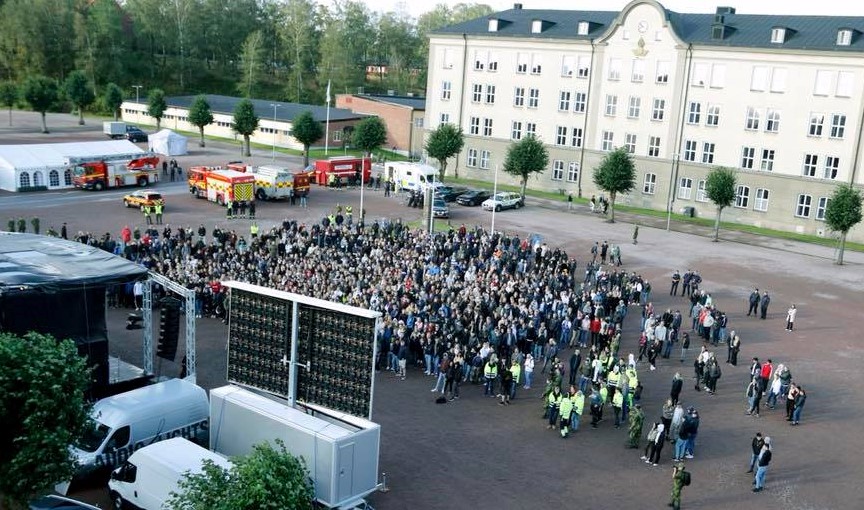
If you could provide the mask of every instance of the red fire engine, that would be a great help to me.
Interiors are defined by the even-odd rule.
[[[334,185],[357,184],[362,170],[363,182],[368,183],[371,175],[371,158],[346,156],[344,157],[335,157],[323,160],[316,160],[314,164],[315,168],[315,179],[318,185]]]
[[[188,168],[188,181],[190,193],[197,198],[205,198],[220,205],[224,205],[229,201],[254,201],[254,175],[218,167],[196,166]]]
[[[159,156],[147,152],[139,157],[95,158],[66,158],[66,164],[73,167],[73,185],[78,188],[100,191],[107,188],[136,185],[143,187],[158,181],[159,175],[158,166],[160,162]]]

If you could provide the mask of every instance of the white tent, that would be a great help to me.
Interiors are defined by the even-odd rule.
[[[163,129],[157,133],[149,135],[148,142],[149,149],[153,152],[167,156],[187,155],[187,138],[174,132],[169,129]]]

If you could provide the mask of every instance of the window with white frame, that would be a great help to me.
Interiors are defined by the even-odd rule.
[[[714,104],[709,103],[706,110],[706,126],[715,127],[719,125],[719,121],[721,108],[720,105]]]
[[[770,71],[768,67],[762,66],[754,66],[751,75],[751,82],[750,91],[764,91],[768,88],[769,73]]]
[[[580,55],[577,60],[577,78],[587,78],[590,73],[590,57],[586,55]]]
[[[624,146],[629,154],[635,154],[636,147],[637,135],[632,133],[625,133],[625,139]]]
[[[583,144],[583,129],[579,127],[572,127],[571,130],[571,146],[575,148],[581,148]]]
[[[49,186],[52,187],[58,187],[60,184],[59,172],[56,170],[51,170],[49,173]]]
[[[725,80],[726,68],[725,64],[712,64],[711,69],[710,88],[725,88]]]
[[[585,21],[580,21],[577,25],[577,34],[580,35],[587,35],[589,31],[590,26],[589,22]]]
[[[738,185],[736,188],[735,198],[734,202],[734,206],[738,208],[747,208],[749,205],[750,187],[743,185]]]
[[[22,188],[26,188],[30,187],[30,176],[28,172],[24,171],[19,174],[19,187]]]
[[[628,112],[627,117],[633,119],[638,119],[640,115],[641,105],[641,98],[638,96],[629,96]]]
[[[538,108],[539,104],[539,97],[540,91],[536,88],[529,88],[528,107],[531,108]]]
[[[73,181],[72,176],[72,170],[68,167],[64,172],[64,185],[67,186],[71,186]]]
[[[830,94],[832,79],[834,73],[832,71],[822,70],[818,70],[816,74],[813,94],[819,96],[826,96]]]
[[[708,76],[710,67],[709,68],[709,64],[697,62],[693,64],[691,76],[691,86],[698,87],[703,87],[707,85],[709,80]]]
[[[514,97],[513,106],[520,107],[524,106],[525,100],[525,87],[514,87]]]
[[[475,50],[474,70],[478,71],[482,71],[485,67],[488,60],[488,51],[477,50],[476,52]]]
[[[754,210],[762,212],[766,212],[768,210],[769,198],[769,190],[764,188],[757,188],[755,196],[754,205]]]
[[[495,85],[486,85],[486,89],[485,104],[495,104],[496,87]]]
[[[487,67],[487,72],[496,72],[498,68],[498,55],[494,52],[489,52],[489,59]]]
[[[343,131],[338,129],[333,131],[333,135],[332,140],[335,142],[341,142],[342,140]]]
[[[521,121],[512,121],[511,126],[511,140],[520,140],[522,137],[522,129],[523,129]]]
[[[617,99],[618,99],[617,95],[609,94],[606,95],[605,110],[605,116],[615,116],[617,113]]]
[[[565,162],[562,160],[553,160],[553,164],[552,173],[551,179],[557,181],[563,180],[564,174]]]
[[[805,154],[803,164],[802,171],[802,175],[806,177],[816,177],[819,156],[816,154]]]
[[[788,72],[786,68],[772,68],[770,87],[770,92],[775,93],[784,93],[786,90],[786,85]]]
[[[469,135],[479,135],[480,131],[480,118],[471,116],[469,120]]]
[[[797,200],[795,215],[796,217],[809,218],[811,211],[812,199],[812,195],[803,194],[799,194]]]
[[[745,129],[750,130],[759,130],[760,116],[759,110],[753,107],[748,107],[746,112],[746,116]]]
[[[851,97],[854,89],[854,72],[840,71],[837,77],[837,82],[835,96],[840,97]]]
[[[537,133],[536,123],[532,122],[526,122],[525,135],[528,136],[532,136],[536,137]]]
[[[678,192],[678,198],[680,199],[691,200],[692,188],[693,183],[691,178],[684,177],[680,179],[679,187]]]
[[[540,75],[542,71],[542,56],[538,54],[532,54],[531,74]]]
[[[690,102],[688,110],[688,124],[699,124],[701,120],[701,103],[697,102]]]
[[[579,175],[579,166],[578,162],[569,162],[568,166],[567,181],[570,182],[577,182]]]
[[[742,148],[741,168],[746,169],[753,169],[755,160],[755,147],[746,147],[746,146]]]
[[[652,173],[645,173],[643,181],[643,187],[642,192],[645,194],[654,195],[656,188],[656,174]]]
[[[601,150],[604,151],[609,151],[613,150],[614,146],[613,147],[614,139],[614,133],[611,131],[602,131]]]
[[[840,46],[847,46],[851,45],[853,33],[851,29],[842,29],[837,32],[836,44]]]
[[[450,122],[450,114],[448,113],[440,113],[439,122],[439,124],[446,124]]]
[[[661,139],[659,136],[649,136],[648,153],[648,157],[660,157]]]
[[[478,157],[478,150],[475,148],[468,148],[466,162],[466,166],[471,167],[477,167]]]
[[[714,164],[715,147],[715,143],[709,142],[704,142],[702,150],[702,164]]]
[[[443,100],[450,100],[452,95],[452,81],[442,81],[441,98]]]
[[[652,120],[657,121],[663,121],[665,114],[665,99],[658,98],[654,98],[652,108]]]
[[[699,180],[697,183],[697,188],[695,200],[699,202],[707,202],[708,200],[707,192],[706,187],[706,180]]]
[[[780,126],[781,116],[781,112],[778,110],[769,108],[766,114],[766,118],[765,131],[775,133],[779,132]]]
[[[824,221],[827,208],[830,202],[830,197],[820,197],[817,202],[817,206],[815,214],[815,219],[820,221]]]
[[[608,61],[609,67],[607,77],[609,81],[619,81],[621,78],[622,64],[622,60],[613,58]]]
[[[561,76],[564,77],[572,77],[574,73],[576,60],[575,56],[571,55],[564,55],[562,59]]]
[[[566,146],[567,142],[568,127],[564,126],[556,126],[556,132],[555,145],[562,146]]]
[[[492,136],[493,119],[489,118],[484,118],[483,125],[484,123],[483,132],[483,136],[490,137]]]
[[[825,114],[821,113],[811,113],[810,117],[808,133],[809,136],[822,136],[824,123],[825,119]]]
[[[697,153],[698,142],[693,140],[685,140],[684,146],[683,157],[684,160],[690,162],[695,162]]]
[[[830,138],[841,139],[845,136],[846,115],[840,114],[833,114],[832,118],[830,134]]]
[[[763,171],[773,171],[773,168],[775,156],[775,150],[771,149],[764,149],[763,147],[761,154],[760,169]]]
[[[482,99],[482,94],[483,88],[482,84],[472,84],[472,103],[480,103]]]
[[[825,164],[823,174],[823,179],[836,179],[839,172],[840,158],[835,156],[826,156],[825,160]]]
[[[771,43],[777,44],[781,44],[785,42],[786,34],[786,29],[782,27],[776,27],[772,28],[771,35]]]
[[[491,152],[488,150],[482,150],[480,154],[480,161],[479,168],[487,170],[490,168]]]
[[[530,55],[526,53],[517,53],[517,59],[516,74],[526,74],[528,70],[528,66],[530,61]]]
[[[576,113],[583,113],[586,111],[587,99],[587,93],[577,91],[575,94],[573,104],[573,111]]]
[[[634,59],[632,62],[631,78],[631,82],[636,83],[641,83],[644,81],[645,71],[645,61],[641,59]]]
[[[671,61],[657,61],[656,70],[655,83],[660,84],[666,84],[669,82],[669,78],[671,67]]]
[[[559,96],[559,100],[558,111],[569,111],[571,99],[571,91],[560,91]]]

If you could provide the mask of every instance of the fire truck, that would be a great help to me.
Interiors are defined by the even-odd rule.
[[[73,179],[73,185],[77,188],[100,191],[107,188],[136,185],[142,187],[158,181],[159,177],[158,167],[160,162],[160,157],[152,153],[147,153],[142,155],[108,158],[65,158],[66,165],[72,167]]]
[[[190,193],[197,198],[205,198],[220,205],[224,205],[229,201],[235,202],[240,201],[254,201],[254,175],[240,172],[220,167],[195,166],[188,169],[188,181]]]
[[[293,195],[297,197],[309,195],[309,171],[291,171],[284,167],[269,165],[257,167],[249,166],[239,162],[228,163],[227,168],[235,171],[251,173],[255,176],[255,197],[260,200],[267,200],[289,198]]]
[[[358,184],[361,172],[364,184],[369,181],[371,174],[371,158],[346,156],[342,157],[335,157],[323,160],[316,160],[314,164],[315,170],[315,178],[318,185],[335,185],[339,186],[349,184]],[[331,181],[331,175],[334,177]]]

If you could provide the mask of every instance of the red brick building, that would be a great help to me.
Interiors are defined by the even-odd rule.
[[[410,157],[418,158],[422,156],[424,143],[424,133],[425,97],[363,94],[337,94],[335,108],[349,110],[356,114],[371,115],[377,116],[383,120],[386,127],[388,136],[386,146]]]

